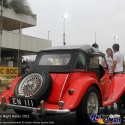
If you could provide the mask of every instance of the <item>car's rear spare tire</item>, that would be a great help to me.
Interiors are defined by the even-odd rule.
[[[15,88],[15,97],[17,97],[18,99],[19,95],[24,95],[23,99],[24,98],[29,99],[36,99],[38,102],[39,104],[41,100],[46,100],[50,93],[52,88],[52,82],[50,74],[45,70],[43,69],[38,68],[36,69],[35,69],[31,71],[30,71],[21,78]]]

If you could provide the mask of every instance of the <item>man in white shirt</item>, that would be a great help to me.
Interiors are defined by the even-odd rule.
[[[114,44],[112,47],[114,52],[113,59],[113,65],[112,69],[113,75],[120,74],[124,73],[123,72],[124,56],[123,58],[123,56],[119,51],[119,44]],[[117,107],[121,107],[122,105],[121,106],[121,101],[119,100],[114,104],[117,104]]]
[[[114,75],[123,73],[123,67],[124,59],[123,55],[119,52],[119,44],[114,44],[112,47],[114,52],[113,59],[113,66],[112,71]]]

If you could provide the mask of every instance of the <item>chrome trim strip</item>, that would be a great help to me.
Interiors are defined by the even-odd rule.
[[[65,80],[60,94],[59,101],[61,101],[62,95],[66,82],[68,78],[69,74],[67,75]]]

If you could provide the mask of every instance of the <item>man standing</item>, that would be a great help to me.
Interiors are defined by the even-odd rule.
[[[123,67],[124,59],[123,55],[119,52],[119,44],[114,44],[112,47],[114,52],[113,59],[113,64],[112,71],[114,75],[123,73]]]

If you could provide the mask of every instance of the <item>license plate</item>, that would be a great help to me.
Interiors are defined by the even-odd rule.
[[[37,101],[36,99],[31,99],[19,98],[9,97],[10,104],[24,106],[33,107],[37,107],[38,106]]]

